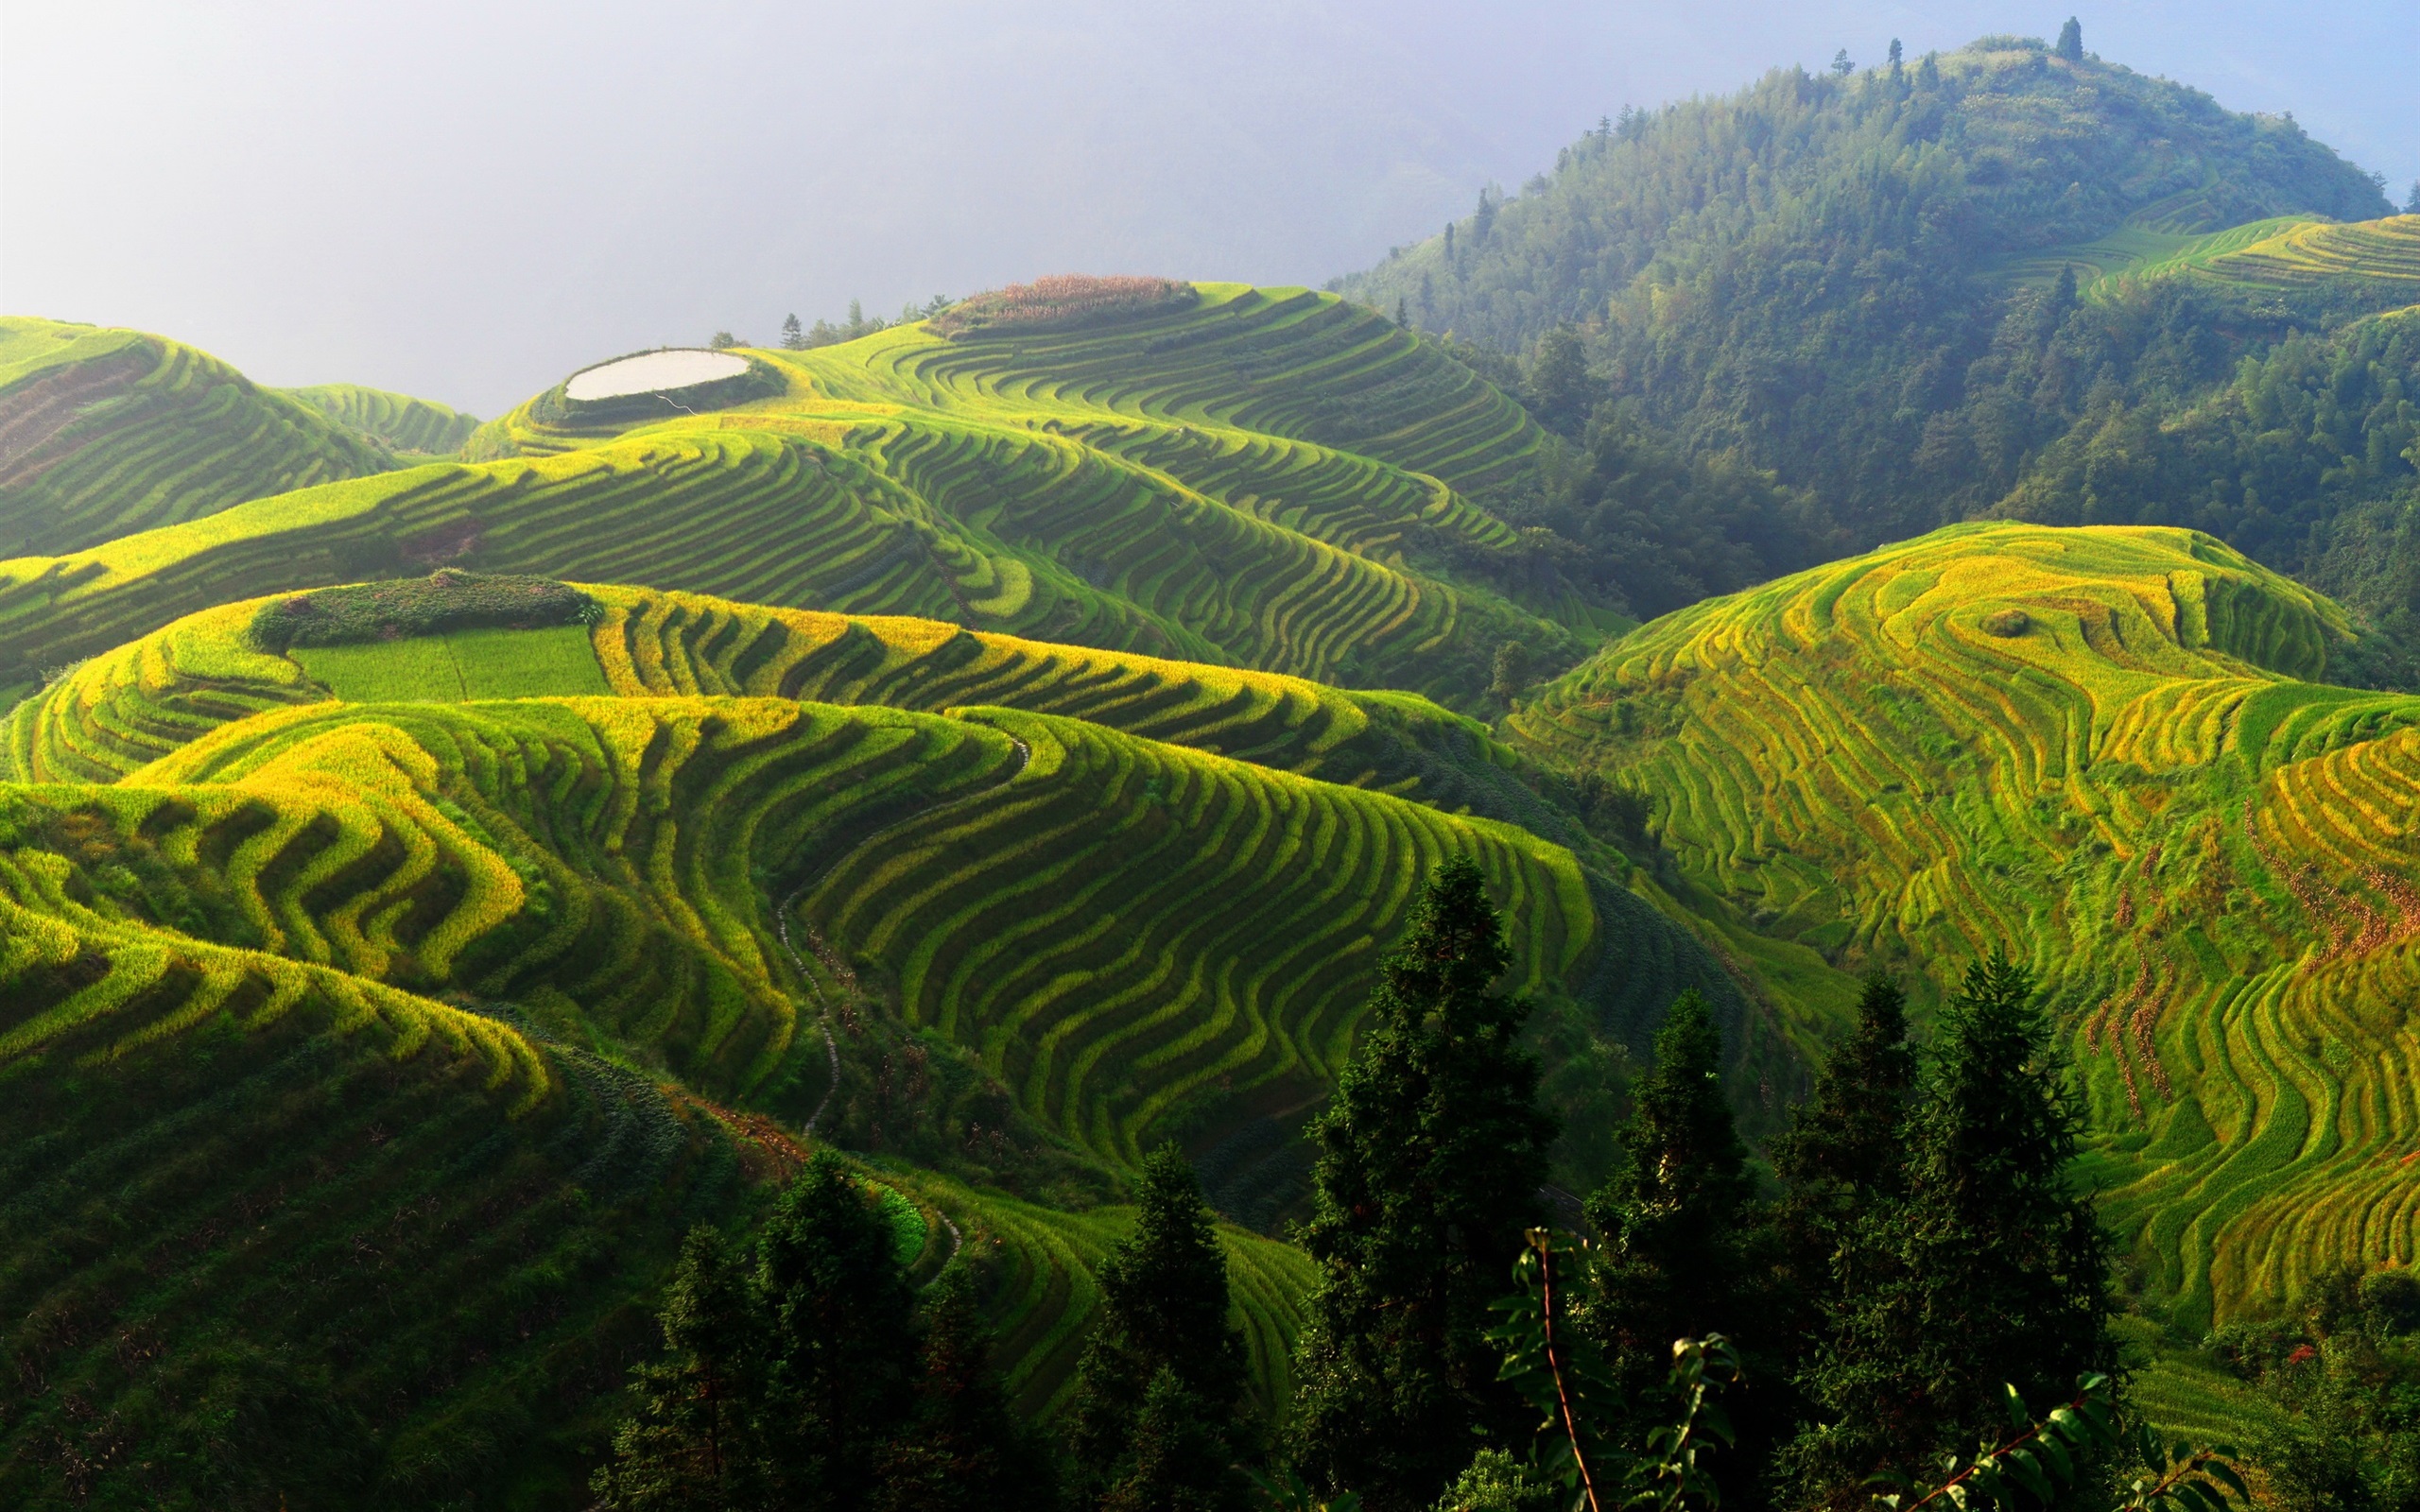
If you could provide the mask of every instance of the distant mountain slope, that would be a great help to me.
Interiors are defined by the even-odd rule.
[[[1651,793],[1657,838],[1689,881],[1763,932],[1821,949],[1844,965],[1900,965],[1936,988],[1977,952],[2004,945],[2042,972],[2083,1073],[2099,1143],[2092,1172],[2180,1337],[2286,1297],[2331,1263],[2408,1262],[2420,1254],[2408,1162],[2420,1147],[2410,1006],[2420,998],[2420,868],[2408,841],[2420,786],[2420,700],[2319,684],[2352,636],[2337,607],[2197,533],[2145,529],[2057,530],[2008,524],[1960,526],[1697,607],[1639,628],[1517,713],[1512,732],[1540,755]]]
[[[450,455],[458,451],[481,423],[476,418],[433,402],[355,385],[333,384],[281,390],[346,426],[372,438],[395,451],[424,455]]]
[[[15,556],[79,550],[126,534],[208,516],[237,503],[327,481],[366,476],[396,466],[383,445],[274,390],[261,388],[220,361],[185,345],[138,332],[0,316],[0,554]]]
[[[1968,490],[2008,488],[2020,458],[1945,456],[1929,425],[1988,419],[1996,333],[2011,307],[2004,291],[1976,281],[2014,257],[2110,235],[2129,221],[2167,233],[2212,232],[2266,216],[2300,215],[2360,222],[2390,211],[2368,178],[2283,118],[2228,113],[2198,91],[2087,58],[2070,62],[2034,40],[1990,37],[1957,52],[1841,76],[1778,71],[1740,94],[1636,114],[1564,150],[1552,174],[1336,286],[1354,299],[1512,352],[1525,352],[1560,322],[1579,328],[1606,390],[1702,455],[1732,451],[1813,491],[1848,548],[1919,532],[1972,510]]]
[[[1518,608],[1488,577],[1512,561],[1515,533],[1463,493],[1529,467],[1539,435],[1519,407],[1443,355],[1331,297],[1223,286],[1177,313],[1070,333],[991,333],[952,341],[914,327],[813,352],[751,354],[762,396],[721,410],[637,398],[600,407],[546,395],[479,431],[468,454],[498,459],[313,489],[74,555],[0,564],[0,681],[25,679],[230,597],[454,564],[474,568],[654,584],[792,607],[945,618],[976,629],[1300,675],[1347,684],[1409,687],[1469,708],[1484,699],[1497,648],[1513,641],[1548,667],[1576,655],[1590,610],[1568,595]]]

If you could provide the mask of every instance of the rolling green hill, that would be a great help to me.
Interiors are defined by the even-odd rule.
[[[366,476],[395,466],[385,446],[274,390],[261,388],[220,361],[190,347],[143,333],[0,316],[0,550],[12,555],[74,551],[135,532],[211,515],[232,505],[327,481]]]
[[[1512,719],[1514,737],[1541,757],[1639,786],[1653,796],[1655,834],[1694,890],[1757,931],[1819,950],[1842,966],[1905,964],[1937,981],[1977,952],[2005,942],[2044,974],[2082,1069],[2098,1142],[2091,1175],[2143,1268],[2148,1297],[2180,1337],[2285,1297],[2331,1263],[2409,1263],[2420,1250],[2409,1171],[2420,1140],[2407,1012],[2420,963],[2420,866],[2408,842],[2420,780],[2420,699],[2329,686],[2319,680],[2353,639],[2337,607],[2197,533],[2154,529],[2060,530],[2007,524],[1959,526],[1686,610],[1638,629],[1541,695]]]
[[[1216,285],[1184,310],[1069,332],[987,331],[954,340],[910,327],[812,352],[752,354],[754,369],[781,391],[727,408],[633,426],[628,405],[580,406],[553,392],[484,427],[465,450],[487,462],[428,466],[302,490],[62,556],[0,562],[0,679],[25,679],[232,597],[410,571],[432,563],[649,585],[799,608],[925,616],[1030,638],[1281,672],[1350,685],[1409,687],[1466,707],[1483,698],[1497,646],[1516,640],[1550,667],[1576,654],[1591,611],[1567,593],[1520,609],[1487,582],[1516,537],[1470,497],[1529,468],[1539,434],[1516,404],[1430,347],[1332,297]]]
[[[371,437],[395,452],[422,456],[442,456],[457,454],[481,423],[475,418],[433,402],[355,385],[335,384],[286,389],[282,392],[313,407],[349,428]]]

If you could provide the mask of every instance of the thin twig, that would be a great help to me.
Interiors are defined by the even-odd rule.
[[[1551,1265],[1552,1256],[1550,1234],[1539,1246],[1545,1313],[1544,1330],[1547,1358],[1554,1383],[1559,1405],[1590,1512],[1602,1512],[1582,1444],[1571,1401],[1565,1389],[1554,1339],[1554,1296]]]

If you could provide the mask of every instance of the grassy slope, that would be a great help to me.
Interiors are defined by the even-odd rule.
[[[2408,1161],[2420,1143],[2410,1023],[2420,904],[2406,832],[2420,784],[2420,701],[2318,684],[2345,624],[2334,606],[2200,535],[2174,530],[1965,525],[1696,607],[1633,632],[1515,716],[1515,735],[1543,756],[1640,782],[1656,796],[1659,834],[1685,875],[1770,936],[1812,945],[1846,964],[1909,961],[1938,976],[1980,949],[2005,942],[2042,971],[2082,1068],[2106,1213],[2134,1241],[2154,1294],[2185,1330],[2278,1298],[2337,1261],[2410,1262],[2420,1249]],[[2013,609],[2026,616],[2019,634],[1995,633],[1987,617]]]
[[[229,596],[395,573],[427,561],[686,589],[769,604],[945,618],[979,629],[1476,699],[1498,642],[1516,638],[1551,656],[1571,635],[1466,580],[1449,587],[1440,565],[1457,554],[1479,560],[1513,538],[1466,494],[1527,466],[1539,434],[1512,402],[1384,321],[1326,296],[1216,285],[1199,309],[1076,335],[946,341],[912,327],[815,352],[757,354],[789,379],[786,394],[615,437],[542,423],[537,403],[483,428],[469,455],[511,456],[305,490],[80,553],[0,563],[0,681],[101,649]],[[1579,621],[1578,606],[1539,606]]]
[[[315,408],[344,426],[372,438],[394,452],[442,457],[458,452],[481,423],[476,418],[430,401],[351,384],[331,384],[285,389],[281,392]]]
[[[0,317],[0,550],[14,554],[76,551],[115,537],[214,514],[234,504],[323,482],[375,474],[396,465],[385,446],[278,392],[256,387],[226,364],[190,347],[143,333]]]

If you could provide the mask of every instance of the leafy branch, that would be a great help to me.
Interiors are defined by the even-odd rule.
[[[1513,1386],[1542,1416],[1538,1431],[1545,1444],[1543,1470],[1564,1486],[1574,1512],[1605,1512],[1614,1507],[1672,1512],[1693,1495],[1709,1506],[1719,1504],[1720,1494],[1701,1458],[1714,1442],[1732,1443],[1732,1429],[1712,1395],[1739,1375],[1737,1356],[1721,1334],[1675,1341],[1668,1384],[1677,1404],[1674,1419],[1651,1431],[1641,1452],[1606,1443],[1597,1426],[1611,1417],[1600,1405],[1613,1400],[1616,1390],[1599,1352],[1571,1331],[1564,1293],[1584,1282],[1595,1263],[1595,1250],[1582,1240],[1559,1245],[1549,1229],[1534,1228],[1516,1265],[1522,1290],[1492,1305],[1505,1319],[1485,1336],[1507,1351],[1498,1378]]]
[[[1956,1507],[1962,1512],[2021,1511],[2031,1502],[2048,1505],[2081,1481],[2087,1467],[2103,1452],[2129,1449],[2149,1472],[2133,1480],[2117,1512],[2222,1512],[2230,1496],[2249,1503],[2250,1494],[2233,1462],[2237,1452],[2227,1447],[2194,1447],[2180,1441],[2164,1446],[2146,1425],[2123,1432],[2116,1422],[2114,1384],[2105,1375],[2082,1377],[2075,1396],[2036,1421],[2014,1386],[2003,1387],[2009,1428],[2001,1438],[1984,1440],[1971,1456],[1949,1455],[1944,1462],[1945,1479],[1926,1489],[1900,1475],[1885,1473],[1875,1480],[1899,1488],[1876,1494],[1876,1502],[1894,1512],[1913,1512],[1924,1507]]]

